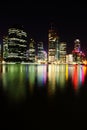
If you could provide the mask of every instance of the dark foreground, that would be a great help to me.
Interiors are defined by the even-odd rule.
[[[86,66],[65,66],[67,65],[59,66],[53,66],[49,65],[49,66],[44,65],[46,66],[17,65],[9,65],[5,66],[1,66],[0,79],[0,128],[7,129],[7,128],[12,129],[35,129],[77,129],[82,128],[82,129],[86,128],[87,116],[87,70]]]

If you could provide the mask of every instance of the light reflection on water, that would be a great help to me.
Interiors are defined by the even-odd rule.
[[[76,92],[80,89],[79,88],[84,86],[86,77],[87,75],[87,70],[86,66],[78,65],[69,66],[67,65],[24,65],[17,64],[13,65],[0,65],[0,81],[2,85],[3,89],[12,100],[22,100],[26,98],[26,93],[33,94],[35,88],[40,89],[38,88],[44,89],[42,88],[46,89],[48,96],[53,95],[55,95],[56,92],[59,88],[61,91],[61,92],[67,89],[67,85],[69,87],[71,87],[70,84],[72,85],[74,92]],[[68,84],[69,82],[69,86]]]

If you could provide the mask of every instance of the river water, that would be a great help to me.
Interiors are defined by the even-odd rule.
[[[46,129],[46,128],[50,129],[51,128],[55,129],[56,128],[62,128],[63,127],[72,129],[72,126],[74,130],[76,124],[78,128],[79,127],[84,127],[87,120],[87,66],[79,65],[31,65],[25,64],[27,65],[19,64],[10,64],[8,65],[0,65],[0,109],[1,127],[6,128],[11,128],[11,129],[15,128],[15,129],[19,127],[20,128],[26,129],[28,127],[32,129],[34,128],[35,129],[39,128],[42,130],[42,128]]]

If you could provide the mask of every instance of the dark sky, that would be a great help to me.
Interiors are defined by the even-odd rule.
[[[54,23],[55,27],[57,31],[61,41],[63,41],[67,42],[67,46],[68,52],[72,51],[74,44],[75,43],[73,43],[76,38],[79,38],[81,42],[81,49],[85,51],[86,53],[87,49],[86,50],[87,46],[87,14],[86,3],[82,2],[78,1],[80,2],[69,1],[71,2],[65,1],[47,1],[49,2],[43,1],[19,1],[15,0],[17,1],[4,1],[0,3],[0,39],[1,37],[0,41],[1,41],[3,34],[4,36],[7,32],[7,29],[11,26],[15,24],[18,24],[23,25],[28,34],[28,36],[32,36],[36,41],[43,41],[44,43],[44,47],[47,43],[47,37],[49,26],[51,22]]]

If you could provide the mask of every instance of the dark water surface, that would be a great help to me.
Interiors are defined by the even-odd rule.
[[[32,129],[40,128],[40,129],[61,128],[63,127],[71,129],[72,128],[78,128],[82,127],[82,128],[86,127],[87,117],[87,66],[77,65],[70,66],[66,65],[25,65],[17,64],[13,65],[9,64],[10,65],[0,65],[0,119],[1,119],[0,123],[0,127],[3,128],[12,128],[10,129],[16,128],[14,129],[21,128],[25,129],[28,127]]]

